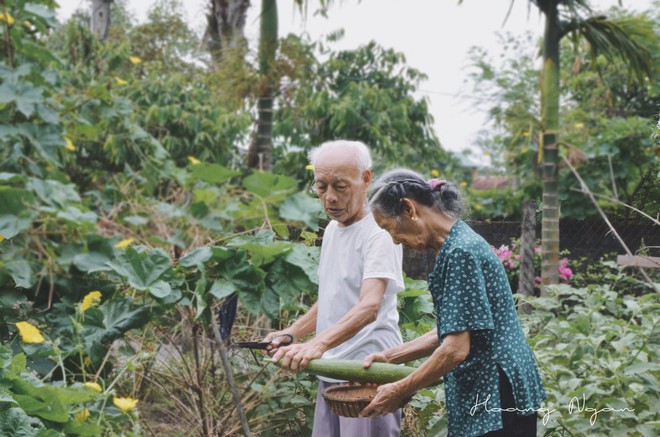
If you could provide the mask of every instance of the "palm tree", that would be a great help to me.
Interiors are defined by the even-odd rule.
[[[260,19],[260,33],[258,54],[260,83],[258,89],[257,118],[256,131],[253,137],[248,153],[248,167],[257,168],[267,171],[272,170],[272,153],[273,143],[272,139],[273,123],[273,109],[274,79],[270,73],[276,57],[278,42],[278,17],[276,0],[262,0]]]
[[[114,0],[92,0],[91,27],[92,33],[97,36],[99,41],[103,41],[107,39],[110,25],[110,5]]]
[[[275,80],[271,72],[272,67],[275,62],[278,44],[278,17],[276,0],[262,0],[260,19],[259,62],[259,73],[261,80],[258,92],[257,119],[256,130],[248,151],[248,167],[255,168],[267,171],[272,170],[272,157],[273,141],[272,137],[273,127],[273,99],[275,88]],[[294,0],[303,15],[307,13],[308,0]],[[318,0],[322,10],[326,9],[332,0]]]
[[[559,145],[559,103],[560,41],[566,36],[570,36],[575,42],[582,38],[588,42],[592,55],[596,56],[602,54],[609,58],[619,57],[630,66],[631,79],[642,81],[653,74],[653,57],[643,45],[637,42],[636,38],[646,36],[653,31],[646,21],[633,19],[609,20],[603,15],[594,16],[587,0],[528,0],[533,4],[545,15],[545,25],[543,39],[543,63],[541,75],[541,145],[540,149],[543,172],[542,249],[542,285],[555,284],[559,282],[559,225],[560,211],[558,181]]]
[[[242,48],[245,44],[244,30],[247,16],[247,11],[250,5],[250,0],[209,0],[208,5],[207,24],[203,39],[216,64],[220,62],[224,51],[229,48]]]

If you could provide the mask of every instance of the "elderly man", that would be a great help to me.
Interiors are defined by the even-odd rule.
[[[319,268],[319,299],[307,313],[286,329],[270,334],[272,348],[269,352],[276,362],[281,360],[283,369],[299,371],[305,368],[310,360],[322,358],[359,360],[368,355],[402,343],[402,338],[398,326],[396,294],[403,289],[401,247],[394,244],[388,233],[379,228],[368,208],[367,197],[368,187],[372,180],[370,155],[367,147],[362,142],[346,141],[334,141],[323,144],[310,152],[310,160],[315,172],[315,189],[331,221],[324,231]],[[352,418],[340,417],[330,410],[321,394],[323,390],[340,381],[320,377],[314,421],[313,436],[322,437],[399,436],[401,411],[374,418]],[[296,341],[315,331],[317,335],[309,341],[288,346],[280,346],[289,336]]]

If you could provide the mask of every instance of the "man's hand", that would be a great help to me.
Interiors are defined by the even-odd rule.
[[[374,417],[389,414],[401,408],[405,400],[410,397],[405,394],[397,382],[378,386],[376,395],[369,405],[360,412],[360,417]]]
[[[272,361],[275,363],[281,360],[281,367],[282,369],[294,372],[298,372],[306,368],[310,361],[314,359],[319,359],[325,351],[325,349],[318,345],[312,340],[311,342],[279,347],[272,357]]]
[[[285,330],[271,333],[265,337],[263,341],[267,341],[270,342],[270,345],[266,347],[267,354],[271,356],[276,353],[281,344],[289,345],[295,343],[296,339],[293,334]]]

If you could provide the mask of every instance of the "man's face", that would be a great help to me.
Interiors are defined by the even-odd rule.
[[[315,164],[315,190],[322,202],[323,207],[330,218],[335,220],[344,226],[348,226],[362,219],[366,214],[366,195],[371,178],[371,172],[367,170],[361,173],[358,168],[357,159],[349,150],[336,149],[324,153],[317,158]]]

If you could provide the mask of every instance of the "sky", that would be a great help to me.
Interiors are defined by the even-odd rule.
[[[310,0],[307,17],[302,17],[292,0],[278,0],[279,34],[307,32],[313,41],[340,29],[345,30],[344,38],[331,46],[336,50],[353,49],[374,39],[384,48],[392,48],[404,54],[408,65],[426,74],[429,78],[421,84],[418,96],[428,98],[436,132],[444,148],[456,152],[468,149],[472,151],[471,160],[484,164],[488,161],[475,144],[477,133],[488,124],[486,113],[475,106],[470,83],[466,82],[469,65],[468,53],[472,46],[485,47],[495,58],[500,52],[497,32],[508,32],[514,35],[522,35],[528,31],[540,37],[543,29],[543,19],[536,8],[526,0],[514,0],[509,18],[504,22],[512,0],[465,0],[460,6],[457,0],[348,0],[333,1],[326,18],[314,13],[317,2]],[[182,0],[192,27],[202,33],[204,26],[204,16],[207,0]],[[246,35],[254,48],[259,30],[259,0],[251,0],[246,27]],[[65,20],[78,8],[89,8],[90,0],[58,0],[60,20]],[[146,12],[154,0],[128,0],[129,8],[139,20],[146,18]],[[622,0],[625,9],[640,11],[650,9],[653,0]],[[591,5],[597,11],[605,11],[619,0],[592,0]]]

